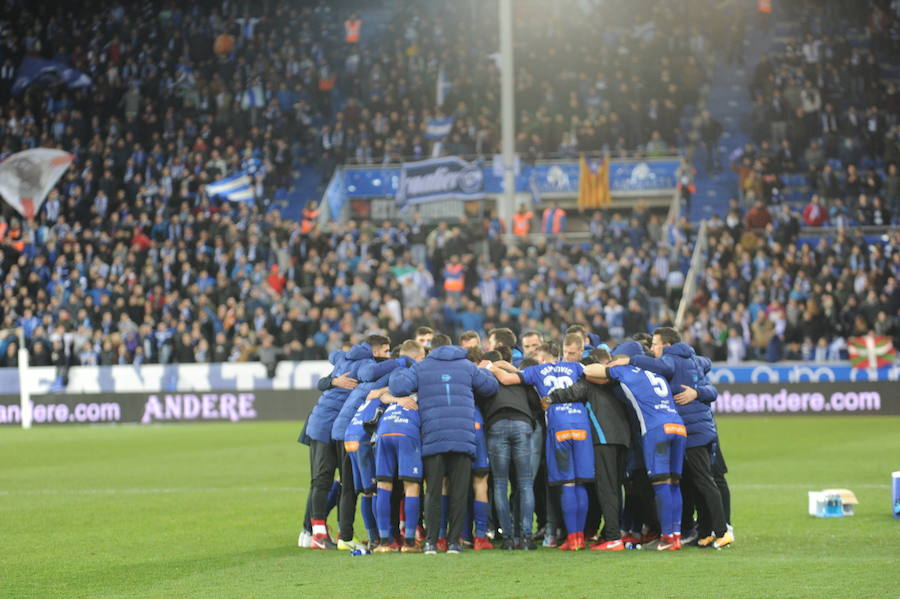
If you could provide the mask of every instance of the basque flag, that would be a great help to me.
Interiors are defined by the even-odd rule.
[[[246,171],[241,171],[233,175],[222,179],[206,186],[206,192],[209,197],[213,197],[217,196],[233,202],[250,201],[254,200],[254,195],[252,187],[253,183],[251,178]]]
[[[864,369],[875,369],[888,366],[896,360],[896,351],[891,337],[885,336],[869,335],[849,338],[848,351],[852,367]]]

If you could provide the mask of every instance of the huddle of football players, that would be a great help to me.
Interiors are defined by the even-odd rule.
[[[534,331],[524,332],[520,351],[511,329],[490,330],[485,348],[478,333],[467,331],[454,346],[450,338],[425,327],[392,351],[388,337],[372,335],[358,345],[332,353],[333,374],[319,381],[321,396],[307,420],[299,441],[309,445],[311,484],[299,546],[312,548],[436,554],[488,549],[535,550],[539,544],[561,550],[619,551],[634,548],[675,551],[689,544],[720,549],[734,542],[725,464],[711,407],[718,393],[707,377],[711,362],[681,340],[676,330],[665,326],[621,343],[611,350],[581,326],[570,326],[560,344]],[[357,500],[369,543],[361,543],[353,538]],[[333,539],[325,522],[333,506],[338,506],[339,538]]]

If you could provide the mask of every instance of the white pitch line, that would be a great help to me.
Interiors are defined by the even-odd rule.
[[[288,492],[307,491],[306,487],[269,487],[263,486],[259,487],[244,486],[240,487],[187,487],[153,488],[65,489],[42,489],[18,490],[0,489],[0,496],[24,495],[29,496],[82,495],[154,495],[177,494],[230,492]]]
[[[733,489],[759,490],[798,489],[804,489],[811,490],[822,486],[822,483],[811,483],[805,484],[801,483],[781,484],[769,484],[739,483],[733,484],[729,483],[729,487]],[[859,484],[850,484],[849,487],[867,489],[886,489],[890,488],[891,484],[869,483],[863,483]]]
[[[152,488],[64,489],[42,489],[20,490],[0,489],[0,496],[33,496],[100,495],[155,495],[232,492],[292,492],[307,491],[306,487],[279,486],[275,487],[267,486],[256,487],[249,486],[239,487],[186,487]],[[802,483],[780,484],[735,483],[728,486],[733,489],[756,490],[808,490],[822,487],[822,483]],[[860,489],[888,489],[892,485],[877,483],[849,484],[850,487]]]

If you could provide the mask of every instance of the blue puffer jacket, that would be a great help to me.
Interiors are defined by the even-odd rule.
[[[480,369],[466,358],[466,350],[458,346],[441,346],[431,351],[426,359],[407,369],[397,369],[391,374],[389,388],[392,395],[399,397],[418,392],[418,402],[422,431],[422,455],[426,456],[449,452],[465,453],[474,457],[476,448],[474,422],[475,403],[474,396],[489,397],[495,395],[499,386],[495,377],[487,371]]]
[[[332,441],[331,433],[333,424],[351,390],[335,387],[331,387],[322,394],[310,415],[307,424],[307,434],[311,439],[322,442],[328,442]],[[370,345],[364,342],[353,347],[337,360],[332,375],[336,377],[348,372],[350,377],[358,380],[358,372],[359,368],[369,362],[374,362]]]
[[[631,357],[631,364],[663,376],[669,381],[674,396],[683,391],[682,385],[694,388],[698,391],[698,399],[685,405],[675,405],[687,429],[687,448],[707,445],[716,440],[717,432],[711,409],[709,404],[717,398],[717,390],[709,382],[706,375],[710,367],[710,362],[707,358],[696,355],[692,347],[686,343],[681,342],[664,347],[662,357],[658,359],[642,355]]]
[[[332,440],[343,441],[346,429],[360,405],[365,401],[366,397],[370,391],[387,386],[390,374],[395,368],[408,366],[408,358],[404,357],[376,362],[375,360],[367,361],[359,368],[358,373],[360,384],[349,393],[332,425],[331,434]]]

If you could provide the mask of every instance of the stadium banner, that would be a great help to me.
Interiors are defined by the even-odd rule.
[[[893,365],[881,368],[871,369],[853,368],[848,362],[815,363],[811,362],[776,363],[760,363],[735,364],[714,364],[709,376],[712,382],[717,385],[729,383],[796,383],[878,381],[900,381],[900,365]]]
[[[149,424],[175,422],[232,422],[306,419],[320,394],[316,389],[288,391],[229,391],[186,393],[169,393],[77,394],[32,396],[33,424]],[[0,395],[0,425],[21,425],[21,410],[18,395]]]
[[[147,364],[139,366],[126,365],[91,367],[71,367],[68,372],[68,384],[65,388],[65,394],[136,393],[181,392],[286,390],[315,389],[318,379],[331,373],[332,365],[327,361],[283,362],[278,363],[273,377],[268,377],[265,366],[260,362],[197,364]],[[60,392],[56,367],[30,367],[27,371],[27,388],[32,395],[54,394]],[[19,371],[15,368],[0,368],[0,388],[5,393],[18,395],[20,388]]]
[[[900,396],[896,382],[845,382],[837,383],[737,384],[718,385],[718,399],[712,403],[712,410],[719,415],[900,415]]]
[[[677,182],[675,174],[680,161],[672,159],[650,159],[644,160],[609,160],[609,184],[610,194],[615,197],[669,195],[676,187]],[[515,181],[517,193],[536,193],[543,197],[577,196],[579,180],[579,162],[575,160],[554,160],[528,164],[521,162],[516,174]],[[373,198],[396,197],[401,188],[402,167],[341,167],[342,176],[339,181],[332,179],[340,188],[340,193],[349,198]],[[479,166],[482,176],[482,194],[502,194],[503,169],[496,169],[496,160]],[[458,157],[432,159],[438,161],[464,161]],[[596,166],[598,160],[591,160],[591,164]],[[339,190],[332,190],[333,195]]]
[[[231,422],[285,420],[300,420],[308,416],[320,394],[316,389],[264,390],[123,393],[45,394],[32,396],[33,424],[149,424],[173,422]],[[737,384],[720,386],[718,399],[711,405],[718,416],[850,415],[900,415],[900,399],[896,383],[886,382],[852,383]],[[0,425],[17,426],[21,424],[21,411],[18,395],[0,395]]]
[[[328,361],[311,361],[299,362],[281,361],[277,366],[273,377],[268,377],[265,367],[259,362],[198,364],[158,364],[73,367],[69,369],[65,393],[114,393],[191,392],[215,390],[286,390],[315,388],[319,378],[331,374],[332,366]],[[714,364],[710,374],[711,381],[720,388],[733,384],[765,383],[774,384],[870,382],[900,381],[900,363],[874,370],[853,368],[846,362],[816,363],[789,362],[780,364],[760,363],[749,363],[737,365]],[[27,370],[28,388],[31,394],[51,394],[59,391],[58,373],[54,366],[42,367],[31,367]],[[19,371],[15,368],[0,368],[0,388],[5,393],[17,395],[20,389]]]
[[[446,200],[476,200],[484,197],[484,168],[477,163],[469,162],[457,157],[446,157],[402,164],[400,171],[400,180],[395,196],[399,208],[422,203]]]

